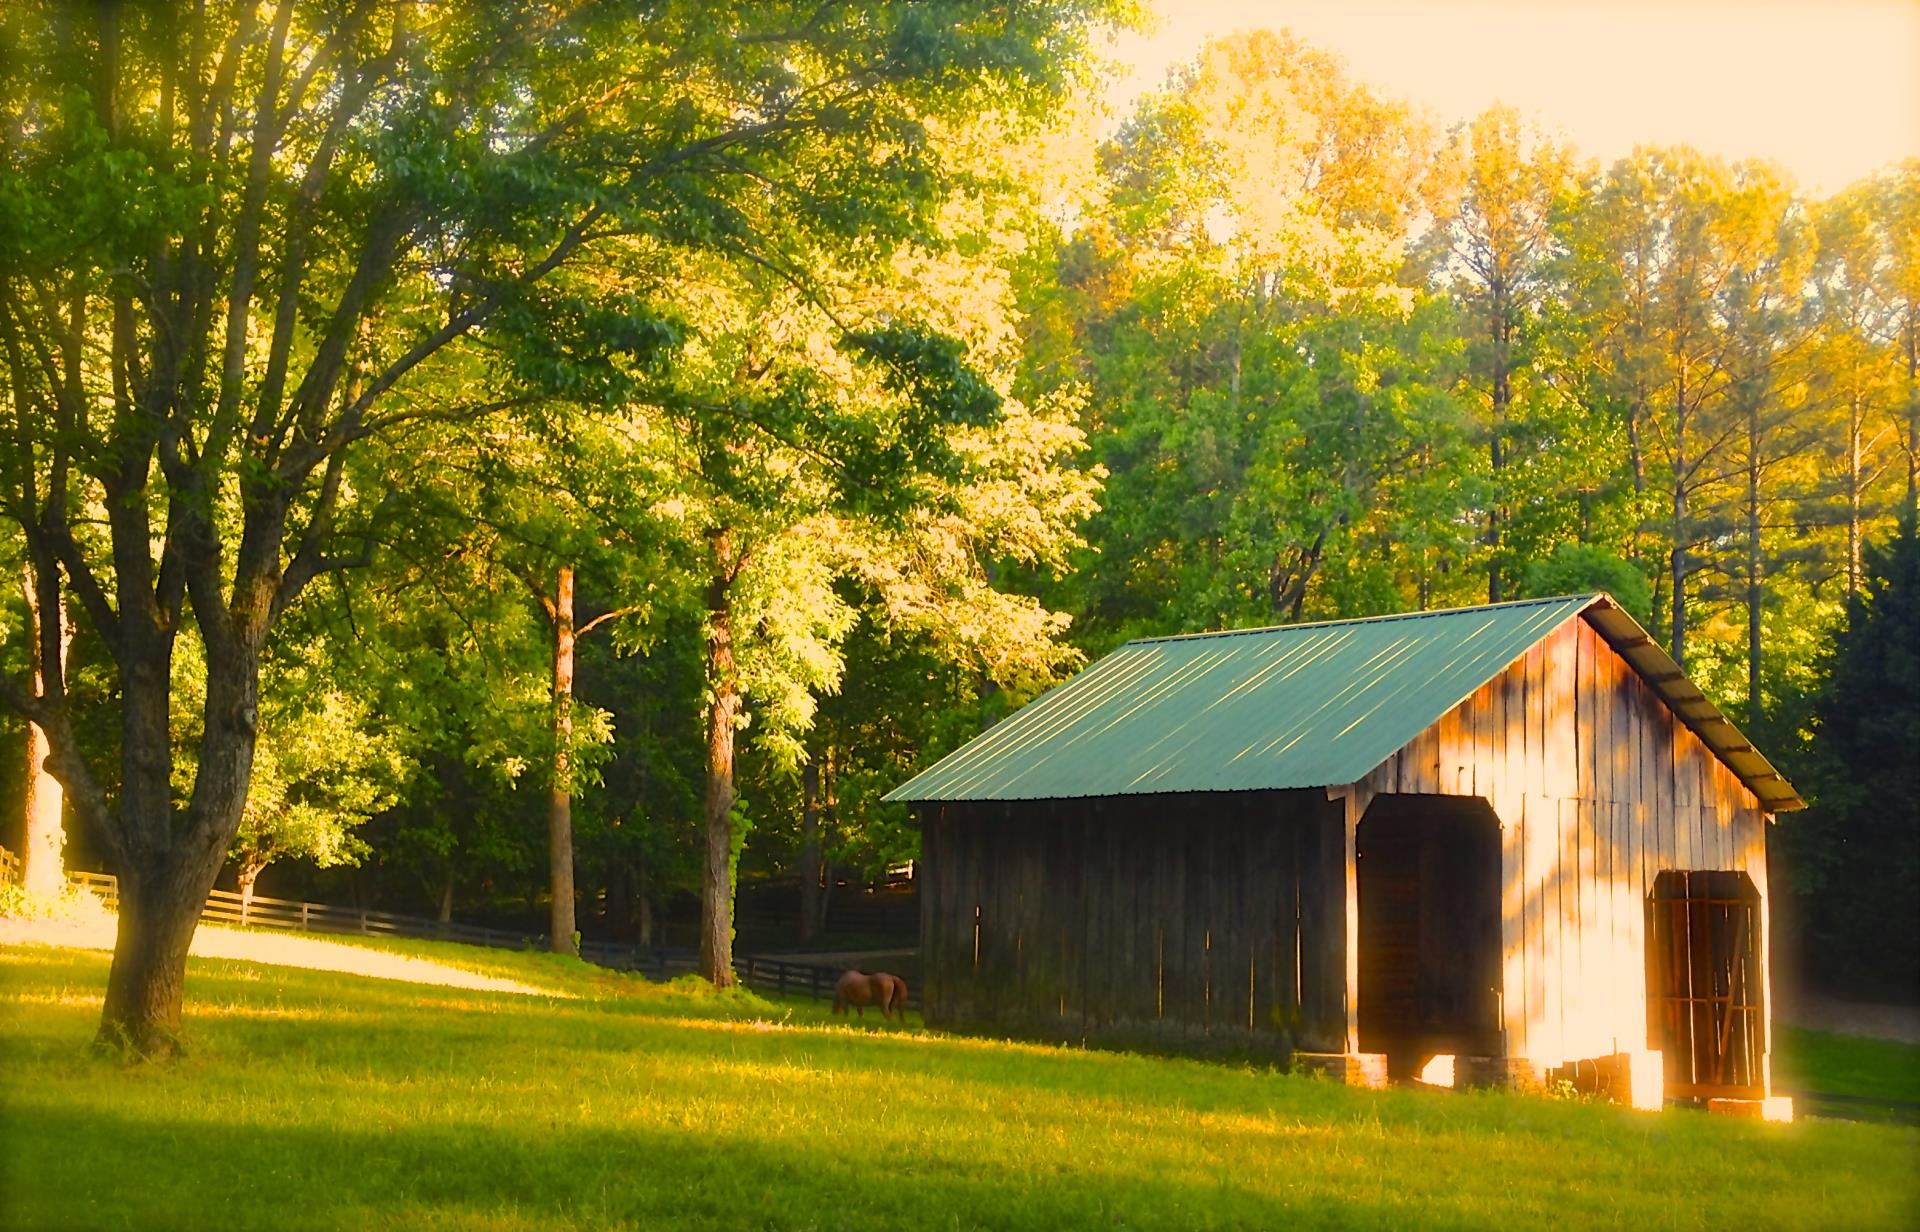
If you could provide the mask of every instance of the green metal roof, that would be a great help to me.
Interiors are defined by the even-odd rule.
[[[1592,608],[1606,613],[1610,624],[1594,626],[1614,644],[1639,638],[1624,655],[1772,810],[1800,806],[1791,789],[1675,668],[1667,681],[1652,656],[1673,664],[1605,595],[1584,595],[1364,619],[1131,641],[888,794],[899,801],[1011,800],[1204,791],[1223,792],[1323,787],[1357,781],[1524,654],[1563,622]],[[1737,746],[1753,764],[1742,768],[1728,756]]]

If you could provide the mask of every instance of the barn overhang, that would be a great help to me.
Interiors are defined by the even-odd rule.
[[[1662,699],[1670,710],[1752,792],[1765,812],[1776,813],[1803,809],[1806,804],[1782,774],[1765,758],[1731,721],[1693,682],[1638,622],[1607,595],[1595,595],[1580,614]]]

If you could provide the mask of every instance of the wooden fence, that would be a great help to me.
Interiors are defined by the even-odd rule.
[[[215,889],[210,893],[201,917],[203,922],[338,935],[380,936],[449,941],[491,948],[544,951],[547,943],[544,935],[371,910],[256,896],[247,902],[236,892]],[[743,984],[758,991],[830,999],[842,969],[749,955],[736,955],[735,972]],[[579,957],[593,964],[617,970],[632,971],[662,980],[697,970],[698,956],[694,950],[582,941]],[[118,908],[117,879],[109,874],[70,872],[69,881],[93,891],[110,910]],[[910,988],[908,1008],[919,1009],[918,993]]]
[[[100,898],[107,909],[117,911],[118,905],[117,879],[113,875],[79,871],[69,871],[66,878],[70,884],[87,889]]]

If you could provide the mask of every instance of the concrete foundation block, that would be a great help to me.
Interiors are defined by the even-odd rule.
[[[1759,1099],[1725,1098],[1711,1098],[1707,1100],[1707,1110],[1712,1114],[1736,1116],[1789,1124],[1794,1119],[1793,1104],[1791,1097],[1771,1096]]]
[[[1527,1058],[1499,1056],[1477,1056],[1461,1055],[1454,1060],[1455,1088],[1492,1088],[1537,1093],[1546,1086],[1543,1068]]]
[[[1383,1089],[1388,1085],[1386,1055],[1382,1053],[1310,1053],[1294,1052],[1293,1057],[1294,1072],[1317,1074],[1339,1083],[1371,1089]]]

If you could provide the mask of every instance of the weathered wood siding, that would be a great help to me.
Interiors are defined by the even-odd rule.
[[[1203,794],[1028,802],[928,805],[922,815],[922,994],[927,1022],[946,1028],[1001,1031],[1038,1038],[1097,1041],[1198,1051],[1282,1056],[1291,1048],[1340,1051],[1346,1030],[1343,895],[1325,870],[1342,867],[1342,806],[1317,791]]]
[[[1584,620],[1573,620],[1391,757],[1359,785],[1362,795],[1397,792],[1479,795],[1489,800],[1502,823],[1503,1002],[1509,1054],[1549,1065],[1648,1046],[1644,901],[1660,870],[1745,870],[1766,899],[1765,814],[1758,801]]]

